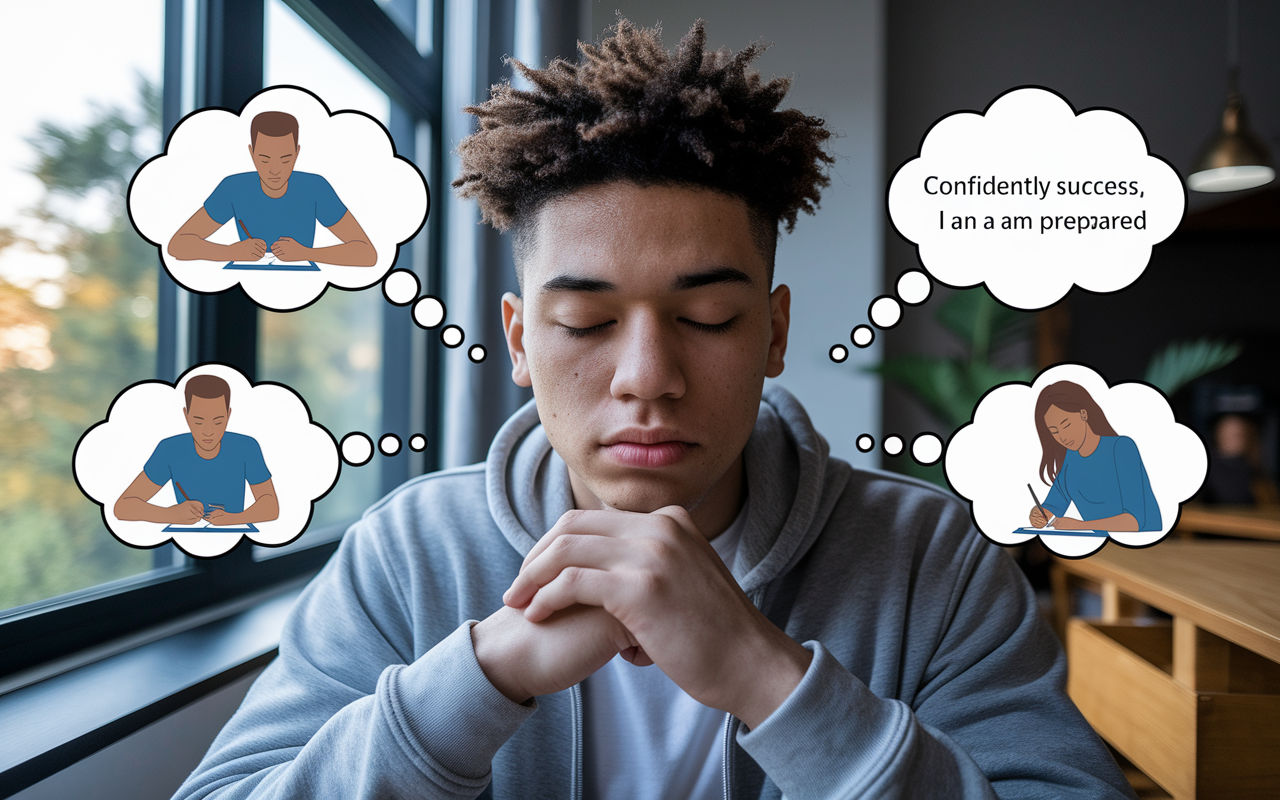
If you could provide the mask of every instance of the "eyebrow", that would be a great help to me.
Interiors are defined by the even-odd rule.
[[[754,282],[745,272],[731,267],[719,267],[704,271],[680,276],[673,280],[671,286],[672,290],[688,290],[719,283],[738,283],[750,285]],[[604,280],[566,275],[560,275],[546,282],[542,287],[542,291],[571,291],[596,293],[616,291],[617,285]]]

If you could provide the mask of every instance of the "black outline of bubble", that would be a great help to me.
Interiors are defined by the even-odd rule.
[[[1062,366],[1079,366],[1090,370],[1103,380],[1109,390],[1124,384],[1141,384],[1157,391],[1174,414],[1174,421],[1190,429],[1205,450],[1207,464],[1209,451],[1203,439],[1195,429],[1179,420],[1171,400],[1161,389],[1144,380],[1121,381],[1113,383],[1100,371],[1090,365],[1075,361],[1062,361],[1040,369],[1029,383],[1021,381],[1007,381],[992,387],[983,393],[975,405],[969,420],[957,428],[945,441],[941,462],[943,466],[943,475],[951,492],[969,507],[969,515],[974,528],[990,543],[1003,547],[1015,547],[1026,542],[1002,543],[990,537],[978,526],[973,509],[973,501],[960,493],[952,483],[946,469],[946,455],[955,434],[974,423],[973,414],[991,392],[1008,385],[1031,386],[1047,371]],[[1165,540],[1176,528],[1181,516],[1183,504],[1195,497],[1203,487],[1208,475],[1207,468],[1202,482],[1187,499],[1178,503],[1177,513],[1167,532],[1161,538],[1146,545],[1129,545],[1114,539],[1111,535],[1107,536],[1102,546],[1087,554],[1079,556],[1061,555],[1051,550],[1056,558],[1077,560],[1090,557],[1100,552],[1111,543],[1127,549],[1139,550],[1156,545]],[[1044,534],[1036,534],[1036,538],[1042,538]]]
[[[869,453],[874,451],[876,446],[876,441],[874,436],[868,433],[864,433],[855,438],[855,448],[861,453]],[[858,442],[864,436],[870,439],[870,446],[864,451],[858,443]]]
[[[308,529],[314,515],[315,505],[332,491],[340,479],[343,465],[339,443],[327,428],[314,420],[305,398],[290,386],[276,381],[251,381],[236,367],[228,363],[219,361],[209,361],[191,366],[181,373],[173,383],[158,379],[149,379],[137,381],[120,390],[109,405],[105,417],[91,426],[82,433],[73,449],[72,460],[73,479],[84,497],[99,506],[104,528],[120,543],[133,549],[150,550],[171,544],[189,558],[206,559],[220,558],[234,552],[247,538],[255,546],[274,548],[284,547],[299,539]],[[105,513],[105,505],[89,495],[80,482],[75,467],[78,451],[85,437],[98,427],[108,423],[115,404],[122,396],[135,387],[147,384],[159,384],[176,390],[177,386],[187,375],[195,370],[214,365],[230,368],[247,380],[251,390],[259,386],[277,386],[286,389],[300,400],[307,413],[309,423],[321,429],[334,444],[338,457],[338,468],[333,481],[325,491],[310,501],[307,519],[298,534],[289,540],[275,544],[262,544],[245,534],[226,552],[212,556],[196,555],[185,550],[173,536],[155,545],[147,546],[135,545],[124,540],[112,530]]]
[[[375,445],[376,452],[382,456],[390,458],[401,454],[405,452],[406,446],[404,441],[399,435],[392,433],[386,433],[381,436]],[[389,437],[395,439],[398,445],[395,453],[387,453],[383,450],[382,441]]]
[[[867,323],[860,323],[851,330],[849,338],[852,344],[860,349],[864,349],[871,346],[874,342],[876,337],[876,327]],[[864,327],[871,331],[872,336],[871,340],[864,345],[857,343],[854,337],[854,334],[859,327]]]
[[[913,437],[906,450],[914,461],[923,466],[932,466],[942,462],[944,458],[946,450],[946,444],[940,435],[930,431],[924,431]],[[916,442],[926,436],[932,436],[938,439],[942,445],[939,456],[936,460],[929,462],[925,462],[918,459],[915,454],[914,449]]]
[[[885,435],[880,444],[882,453],[891,458],[897,458],[908,452],[907,450],[906,441],[901,435],[895,433],[891,433]],[[896,438],[903,443],[903,449],[896,453],[889,453],[887,449],[885,449],[884,444],[891,438]]]
[[[868,305],[867,312],[867,319],[873,329],[887,330],[891,330],[901,324],[906,316],[903,304],[895,295],[887,294],[882,294],[873,299]],[[871,310],[874,305],[882,299],[888,299],[898,304],[899,308],[899,313],[898,320],[891,325],[883,326],[874,322],[871,317]],[[852,331],[850,337],[852,341]]]
[[[352,467],[362,467],[370,463],[375,455],[379,454],[378,445],[368,435],[361,431],[353,431],[344,435],[338,443],[338,452],[340,461]],[[343,452],[342,446],[345,441],[354,436],[363,436],[370,441],[371,447],[371,451],[368,458],[357,463],[347,460]]]
[[[395,268],[394,263],[392,268],[380,282],[382,285],[382,293],[387,302],[394,306],[401,307],[410,306],[419,299],[419,293],[421,289],[421,281],[417,274],[411,269],[403,268]],[[386,282],[391,276],[399,272],[403,272],[412,276],[415,283],[415,288],[411,299],[403,303],[399,303],[391,299],[387,291]]]
[[[440,343],[447,348],[454,349],[461,346],[465,340],[465,331],[459,326],[455,324],[450,324],[441,329],[440,336]],[[449,344],[444,339],[444,332],[451,328],[456,328],[462,336],[456,344]]]
[[[402,246],[417,237],[426,225],[432,206],[431,190],[424,174],[413,161],[399,154],[395,146],[394,138],[381,122],[366,112],[355,109],[341,109],[335,112],[315,93],[303,87],[292,84],[278,84],[258,90],[243,103],[238,111],[222,106],[208,106],[193,110],[182,117],[172,128],[166,138],[162,152],[148,159],[139,166],[130,179],[126,192],[126,210],[131,226],[142,239],[156,247],[159,262],[166,275],[177,285],[192,294],[214,296],[239,288],[254,305],[265,310],[281,313],[289,313],[307,308],[320,300],[331,287],[341,291],[354,292],[367,290],[383,280],[387,275],[365,286],[353,287],[338,286],[326,280],[326,285],[316,296],[303,305],[286,309],[279,309],[263,305],[252,298],[239,281],[223,290],[203,291],[189,287],[174,276],[164,259],[164,244],[155,242],[146,237],[138,227],[133,217],[130,200],[133,186],[137,177],[151,162],[169,155],[168,151],[174,133],[189,118],[199,113],[215,110],[232,113],[239,118],[247,105],[259,95],[277,89],[296,89],[313,97],[331,118],[344,114],[357,114],[365,117],[377,124],[390,142],[394,159],[405,161],[418,175],[426,191],[426,209],[416,229],[407,237],[396,245],[396,251],[386,274],[395,270]]]
[[[956,110],[940,116],[926,129],[914,154],[906,159],[893,171],[885,185],[883,206],[892,230],[902,240],[914,248],[917,262],[933,281],[950,288],[959,289],[982,287],[997,302],[1012,310],[1030,312],[1040,311],[1053,306],[1065,299],[1075,290],[1095,295],[1106,295],[1115,294],[1136,285],[1147,273],[1151,257],[1133,282],[1120,289],[1109,291],[1097,291],[1083,288],[1073,281],[1070,288],[1063,296],[1043,306],[1035,308],[1022,308],[1005,303],[987,289],[985,281],[968,285],[949,284],[939,279],[930,272],[920,257],[918,244],[907,237],[897,228],[889,212],[888,199],[889,190],[899,171],[909,163],[921,157],[921,149],[931,130],[952,115],[974,113],[984,117],[994,103],[1007,94],[1024,89],[1040,89],[1055,95],[1065,103],[1077,117],[1090,111],[1101,110],[1116,113],[1128,120],[1141,135],[1148,156],[1160,160],[1172,169],[1179,179],[1183,200],[1183,207],[1178,224],[1166,239],[1151,243],[1152,248],[1176,234],[1185,218],[1188,204],[1188,192],[1185,178],[1175,165],[1160,155],[1151,152],[1149,139],[1141,126],[1128,114],[1118,109],[1106,106],[1093,106],[1079,110],[1061,93],[1044,85],[1034,84],[1022,84],[1001,92],[979,112],[969,109]]]
[[[911,307],[916,307],[924,304],[932,297],[934,280],[929,272],[919,267],[913,267],[902,271],[898,274],[893,283],[895,295],[900,302],[905,305]],[[903,299],[899,292],[899,285],[903,276],[911,272],[919,272],[925,276],[928,285],[928,289],[924,298],[918,302],[909,302]]]
[[[424,434],[418,433],[410,436],[406,445],[411,452],[419,453],[425,451],[429,443],[427,438]],[[422,448],[414,448],[412,442],[415,437],[421,437],[423,441],[423,444]]]
[[[444,324],[447,319],[448,310],[444,301],[438,296],[428,294],[416,298],[408,304],[410,309],[410,316],[414,324],[418,327],[424,330],[434,330]],[[420,302],[429,299],[433,299],[440,303],[443,311],[440,322],[433,326],[429,327],[422,325],[418,320],[412,308]]]
[[[850,352],[843,344],[835,344],[831,346],[828,354],[831,361],[838,364],[843,363],[848,359]],[[845,357],[838,359],[835,358],[834,351],[839,348],[845,351]]]
[[[486,347],[482,344],[476,343],[468,348],[467,355],[470,361],[477,364],[481,363],[487,359],[488,352]],[[477,347],[481,348],[484,352],[484,357],[477,359],[472,355],[472,351]]]

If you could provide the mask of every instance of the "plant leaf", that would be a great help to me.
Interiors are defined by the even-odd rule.
[[[1171,396],[1192,380],[1229,364],[1239,356],[1244,346],[1238,342],[1202,338],[1193,342],[1171,343],[1151,359],[1145,374],[1145,380],[1163,391],[1167,396]]]

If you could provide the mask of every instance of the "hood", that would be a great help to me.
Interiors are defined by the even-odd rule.
[[[748,594],[789,570],[802,558],[822,530],[852,471],[845,462],[828,458],[829,445],[813,427],[805,410],[789,392],[774,384],[763,392],[756,424],[744,450],[749,500],[747,524],[731,571]],[[564,512],[574,508],[567,466],[551,446],[540,422],[535,399],[528,402],[505,423],[496,435],[486,460],[486,490],[491,515],[510,544],[523,557]]]

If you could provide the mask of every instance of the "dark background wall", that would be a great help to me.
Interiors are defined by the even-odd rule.
[[[981,110],[1002,91],[1023,84],[1043,84],[1063,94],[1079,110],[1102,105],[1128,114],[1145,132],[1151,151],[1171,162],[1185,177],[1220,122],[1226,92],[1227,2],[1149,0],[1060,2],[897,0],[887,5],[885,175],[916,154],[922,135],[938,117],[957,110]],[[1210,378],[1227,383],[1259,383],[1273,395],[1280,394],[1276,349],[1280,342],[1280,232],[1265,234],[1178,234],[1156,247],[1144,276],[1128,289],[1111,295],[1092,295],[1074,289],[1057,313],[1066,323],[1064,356],[1091,365],[1112,382],[1141,378],[1152,354],[1169,342],[1217,334],[1246,342],[1241,360]],[[1241,87],[1253,129],[1276,154],[1280,147],[1280,4],[1261,0],[1240,1]],[[884,336],[885,354],[953,352],[957,345],[930,317],[948,293],[944,289],[923,306],[908,310],[904,322]],[[891,386],[885,386],[883,407],[885,429],[911,434],[937,425],[913,399]],[[903,271],[918,265],[915,249],[889,228],[885,238],[885,286]],[[1191,212],[1241,195],[1207,195],[1192,192],[1189,197]],[[1033,341],[1004,357],[1036,366]],[[1180,416],[1191,410],[1185,391],[1174,400]]]

